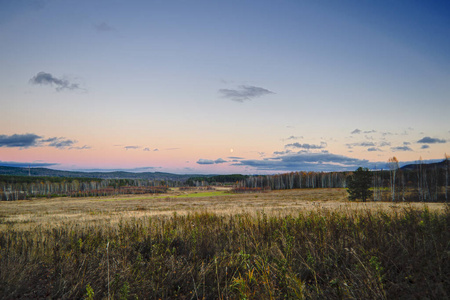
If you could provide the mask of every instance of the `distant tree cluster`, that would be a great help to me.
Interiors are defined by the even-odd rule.
[[[239,182],[237,186],[239,187],[260,188],[268,188],[272,190],[307,188],[341,188],[346,187],[346,177],[349,172],[293,172],[282,174],[270,175],[250,176]]]
[[[349,188],[349,199],[353,200],[360,199],[364,201],[370,200],[381,201],[416,201],[429,202],[448,201],[448,191],[449,173],[450,165],[448,155],[441,163],[425,164],[420,160],[416,164],[400,168],[397,158],[393,157],[389,159],[386,170],[375,170],[371,171],[367,169],[361,168],[353,172],[295,172],[272,175],[249,176],[244,179],[239,181],[235,188],[256,188],[276,190],[285,189],[310,188]]]
[[[191,186],[198,186],[196,187],[208,185],[223,184],[235,184],[240,181],[244,180],[250,176],[247,175],[235,174],[233,174],[229,175],[224,175],[204,176],[190,177],[185,183],[186,185]]]
[[[129,179],[109,179],[105,180],[93,178],[74,178],[52,177],[44,177],[0,175],[0,200],[8,201],[21,200],[37,197],[57,197],[66,196],[75,197],[98,196],[103,196],[119,194],[130,194],[159,193],[167,191],[168,187],[181,185],[180,182],[153,180]]]
[[[448,202],[448,182],[450,165],[448,155],[441,163],[425,164],[420,160],[415,164],[400,168],[397,158],[393,157],[388,160],[388,170],[371,171],[360,168],[356,171],[348,178],[349,192],[349,199],[353,200],[360,199],[364,201],[373,196],[373,200],[380,201],[409,201],[432,202]]]
[[[353,172],[294,172],[272,175],[259,175],[251,176],[239,174],[191,177],[185,182],[174,180],[117,179],[50,177],[0,175],[0,200],[18,200],[33,197],[74,196],[96,196],[129,193],[148,193],[163,192],[165,188],[186,186],[193,187],[207,187],[213,185],[232,185],[235,191],[245,192],[305,188],[348,188],[349,199],[366,201],[370,199],[377,201],[421,201],[425,202],[448,201],[448,185],[450,164],[448,155],[441,163],[425,164],[420,160],[417,164],[399,168],[398,160],[394,157],[390,158],[388,162],[388,169],[371,171],[364,168],[359,168]]]

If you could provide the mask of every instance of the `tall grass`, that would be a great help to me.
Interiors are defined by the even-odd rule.
[[[279,299],[285,298],[332,299],[350,298],[365,299],[430,298],[440,299],[448,298],[450,289],[450,266],[449,262],[450,245],[450,210],[434,214],[427,210],[409,209],[399,213],[388,214],[383,212],[334,212],[321,210],[290,216],[237,214],[226,216],[206,212],[180,216],[176,214],[169,217],[153,217],[121,222],[117,225],[106,224],[94,225],[66,225],[52,229],[41,226],[29,231],[8,229],[0,233],[0,298],[5,299],[21,298],[104,299]]]

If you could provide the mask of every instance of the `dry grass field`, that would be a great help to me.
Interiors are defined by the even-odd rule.
[[[346,189],[304,189],[245,194],[234,194],[225,188],[212,191],[171,189],[168,194],[81,198],[58,198],[0,202],[0,299],[448,299],[450,294],[450,210],[446,204],[436,203],[348,202]]]
[[[157,195],[121,195],[113,197],[63,198],[41,198],[31,200],[0,202],[0,231],[6,228],[23,229],[30,229],[37,226],[53,227],[68,224],[90,223],[95,224],[106,222],[115,223],[119,221],[150,216],[159,216],[176,214],[181,215],[192,213],[205,212],[223,215],[233,215],[239,213],[257,214],[264,211],[266,214],[279,216],[294,215],[301,213],[320,210],[326,210],[344,212],[365,211],[400,212],[407,208],[421,209],[425,207],[433,212],[445,211],[445,203],[420,203],[362,202],[351,202],[347,199],[348,194],[345,189],[305,189],[272,191],[260,193],[238,194],[231,193],[229,188],[219,188],[214,191],[195,190],[183,191],[173,187],[167,194]]]

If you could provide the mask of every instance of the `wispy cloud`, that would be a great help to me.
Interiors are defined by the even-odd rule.
[[[321,149],[327,147],[327,143],[325,142],[321,142],[320,145],[308,144],[306,143],[302,144],[295,142],[297,143],[293,143],[285,145],[285,148],[295,148],[308,150]]]
[[[238,102],[242,102],[254,99],[255,98],[260,97],[266,95],[273,94],[275,93],[267,89],[260,87],[243,85],[238,87],[238,89],[220,89],[219,92],[222,96],[222,97]]]
[[[289,150],[289,149],[285,151],[275,151],[274,150],[273,155],[285,155],[293,152],[291,151],[293,150]]]
[[[69,90],[75,90],[80,89],[80,88],[79,84],[75,83],[71,83],[71,82],[65,79],[54,77],[52,74],[44,72],[39,72],[39,73],[30,79],[30,83],[36,85],[46,85],[55,86],[57,91],[61,91],[66,89]]]
[[[116,31],[116,29],[107,23],[106,22],[102,22],[98,24],[93,25],[95,26],[93,27],[98,31],[103,32],[107,32]]]
[[[379,148],[374,147],[371,147],[366,150],[370,152],[381,151]]]
[[[203,165],[207,165],[214,164],[214,160],[206,159],[200,159],[195,163]]]
[[[372,147],[376,146],[375,143],[371,142],[361,142],[357,143],[353,143],[347,144],[345,145],[349,148],[358,147]]]
[[[365,166],[369,167],[373,164],[366,160],[362,160],[334,154],[330,153],[298,153],[283,156],[257,160],[243,160],[232,165],[239,166],[249,166],[261,171],[336,171],[353,170],[360,166]]]
[[[16,147],[25,148],[38,146],[39,142],[39,141],[42,137],[35,134],[32,134],[28,133],[26,134],[22,134],[4,135],[0,135],[0,147]]]
[[[141,146],[132,145],[128,145],[130,146],[125,146],[124,149],[129,150],[133,150],[141,148],[139,147]]]
[[[4,161],[0,161],[0,166],[13,167],[20,167],[24,168],[33,167],[48,167],[52,166],[59,165],[58,163],[54,163],[38,162],[24,162]]]
[[[227,161],[221,158],[219,158],[215,160],[205,159],[200,159],[196,162],[197,164],[206,165],[219,164],[227,162]]]
[[[424,145],[423,146],[422,144],[421,149],[426,149],[430,148],[430,146],[426,144]]]
[[[431,144],[442,143],[446,143],[447,141],[442,139],[427,137],[429,136],[425,137],[417,141],[417,143]]]
[[[67,139],[63,137],[53,137],[45,139],[41,136],[35,134],[29,133],[24,134],[0,135],[0,147],[20,148],[39,147],[52,147],[60,149],[75,149],[80,150],[89,149],[92,147],[85,145],[81,147],[74,145],[78,142],[75,140]]]
[[[413,151],[410,147],[406,146],[399,146],[397,147],[391,147],[391,150],[394,151]]]
[[[362,142],[358,144],[357,145],[357,146],[366,147],[376,146],[375,145],[373,142]]]
[[[350,133],[352,134],[358,134],[363,133],[365,134],[376,133],[376,130],[367,130],[363,131],[357,128]]]
[[[93,148],[92,147],[85,145],[84,146],[80,146],[82,147],[78,146],[70,147],[69,149],[81,150],[85,150]]]
[[[63,137],[55,137],[51,138],[42,140],[42,143],[48,143],[47,146],[54,147],[60,149],[71,147],[78,141],[74,140],[66,139]]]
[[[303,136],[291,136],[286,139],[287,140],[296,140],[303,139]]]

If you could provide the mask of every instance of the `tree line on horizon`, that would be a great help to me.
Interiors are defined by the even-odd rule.
[[[400,168],[396,157],[389,158],[387,170],[375,170],[371,171],[366,169],[370,177],[370,186],[371,194],[373,201],[416,201],[427,202],[448,201],[448,187],[450,163],[448,155],[442,163],[436,164],[424,164],[421,159],[413,168]],[[242,180],[237,184],[237,188],[245,191],[245,189],[254,190],[276,190],[306,188],[348,188],[355,172],[292,172],[282,174],[250,176]]]
[[[77,197],[100,196],[106,196],[122,194],[138,194],[161,193],[166,192],[169,187],[179,186],[182,184],[177,181],[153,180],[135,179],[109,179],[87,178],[48,177],[42,176],[37,177],[31,176],[22,176],[0,175],[0,200],[6,201],[23,200],[32,198],[47,197]]]
[[[134,194],[157,193],[166,192],[169,187],[180,187],[184,186],[201,187],[220,184],[221,185],[232,185],[239,181],[248,177],[248,175],[234,174],[229,175],[197,176],[189,178],[185,181],[177,180],[122,179],[108,179],[77,177],[59,177],[37,176],[0,175],[0,200],[7,201],[22,200],[37,197],[62,197],[66,196],[73,197],[102,196],[106,196],[120,194]]]
[[[186,186],[202,187],[214,185],[226,185],[233,186],[236,192],[249,192],[273,190],[312,188],[348,188],[355,172],[306,172],[302,171],[271,175],[244,175],[238,174],[192,177],[185,181],[173,180],[118,179],[78,178],[57,177],[0,175],[0,200],[10,201],[28,199],[34,197],[47,197],[68,196],[75,197],[98,196],[106,196],[118,194],[137,194],[166,192],[168,188]],[[373,201],[418,201],[427,202],[448,201],[449,156],[446,156],[444,161],[438,164],[424,164],[421,159],[414,167],[400,168],[396,157],[389,158],[387,170],[367,170],[370,174],[370,195]]]

